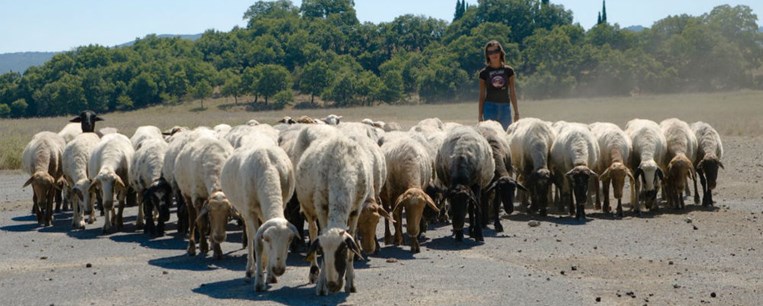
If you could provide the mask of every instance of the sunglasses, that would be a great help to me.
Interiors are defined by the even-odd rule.
[[[492,50],[487,50],[486,53],[488,55],[500,54],[501,52],[501,50],[499,49],[496,49]]]

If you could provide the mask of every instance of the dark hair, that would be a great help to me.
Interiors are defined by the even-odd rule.
[[[495,40],[492,40],[487,43],[483,49],[485,60],[486,65],[490,65],[490,60],[488,55],[487,53],[487,49],[491,47],[497,47],[501,54],[500,59],[501,63],[505,63],[505,52],[502,46],[499,42]]]

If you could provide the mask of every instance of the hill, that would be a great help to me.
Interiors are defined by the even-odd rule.
[[[57,52],[26,52],[4,53],[0,54],[0,74],[1,74],[13,71],[23,73],[28,67],[41,65],[51,59],[54,55],[63,51]],[[174,37],[178,37],[194,41],[201,37],[202,34],[162,34],[156,36],[161,38]],[[130,41],[114,46],[117,48],[130,46],[134,44],[134,41]]]

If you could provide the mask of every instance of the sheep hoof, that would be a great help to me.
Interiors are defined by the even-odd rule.
[[[277,283],[278,283],[278,281],[276,277],[271,275],[269,275],[267,281],[267,283],[272,283],[270,284]]]
[[[356,287],[354,285],[353,286],[349,286],[344,290],[348,293],[356,293],[357,291]]]
[[[258,292],[262,292],[267,291],[267,285],[264,283],[259,283],[255,284],[255,291]]]
[[[317,266],[311,266],[309,276],[309,282],[312,284],[317,282],[319,276],[320,270]]]
[[[499,221],[496,221],[494,224],[495,233],[496,232],[503,232],[504,230],[503,226],[502,225]]]
[[[459,242],[463,241],[464,235],[462,231],[460,230],[459,230],[455,232],[455,240]]]
[[[251,271],[246,271],[245,277],[248,279],[250,279],[252,276],[253,272]]]

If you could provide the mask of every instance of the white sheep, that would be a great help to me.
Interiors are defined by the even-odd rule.
[[[83,211],[90,211],[88,224],[92,224],[95,220],[94,207],[95,194],[90,191],[90,183],[87,170],[89,160],[93,151],[100,141],[100,138],[94,133],[84,133],[77,136],[65,146],[63,153],[63,162],[62,166],[63,174],[68,186],[72,189],[72,206],[73,210],[72,227],[82,229],[86,226],[83,218]],[[76,123],[78,129],[80,124]]]
[[[656,122],[645,119],[632,119],[626,125],[625,132],[631,140],[633,150],[630,158],[629,167],[633,170],[636,183],[636,190],[639,197],[637,203],[633,207],[634,211],[640,215],[642,204],[651,210],[658,210],[656,195],[659,187],[658,181],[664,180],[664,173],[660,166],[666,153],[666,141],[660,127]]]
[[[321,120],[327,124],[336,126],[340,124],[343,117],[343,116],[336,115],[334,114],[330,114]]]
[[[278,137],[278,131],[274,129],[271,126],[264,124],[255,126],[241,125],[232,128],[223,138],[231,144],[235,149],[244,146],[249,142],[258,142],[260,138],[265,138],[269,140],[272,145],[277,145]]]
[[[664,195],[666,196],[668,204],[672,207],[682,209],[684,206],[683,193],[685,189],[688,191],[687,177],[691,178],[694,182],[695,198],[694,200],[695,204],[699,204],[699,197],[697,193],[697,183],[693,163],[696,157],[697,147],[697,140],[695,134],[686,122],[676,118],[670,118],[662,121],[660,124],[662,131],[665,136],[667,148],[665,157],[663,160],[662,168],[666,170],[666,178],[664,184]]]
[[[127,137],[121,134],[114,133],[103,136],[91,155],[88,164],[88,176],[91,180],[90,190],[92,191],[96,189],[100,190],[101,197],[105,214],[105,222],[103,228],[103,233],[107,233],[111,231],[113,222],[117,230],[121,230],[123,225],[123,220],[122,215],[124,208],[128,190],[125,182],[129,182],[129,169],[134,154],[134,150],[130,141]],[[119,206],[118,212],[115,215],[114,206],[114,195],[115,191]]]
[[[625,132],[613,123],[596,122],[589,125],[591,132],[598,141],[599,149],[599,160],[593,168],[595,173],[599,173],[603,188],[604,212],[610,212],[609,193],[609,187],[611,182],[614,196],[617,200],[616,215],[623,218],[622,204],[622,200],[625,178],[629,178],[631,199],[630,202],[634,206],[637,200],[637,195],[635,191],[635,179],[631,171],[626,164],[629,160],[632,149],[631,140]],[[600,201],[597,196],[597,209]]]
[[[74,122],[76,123],[69,123],[62,128],[58,133],[58,135],[62,137],[64,139],[65,143],[69,143],[70,142],[77,136],[81,134],[82,134],[82,127],[81,123],[80,123]]]
[[[135,151],[137,151],[141,146],[143,142],[150,139],[159,140],[164,140],[162,132],[158,127],[154,126],[146,125],[148,126],[141,126],[137,128],[130,140]]]
[[[169,145],[162,139],[145,138],[140,144],[140,148],[136,150],[131,164],[129,177],[130,181],[130,185],[137,194],[139,207],[138,210],[138,218],[136,221],[136,227],[142,228],[146,219],[153,218],[152,210],[147,212],[144,207],[146,199],[144,193],[151,185],[161,177],[164,160]],[[151,227],[146,229],[147,233],[155,234],[153,226],[153,220],[147,222]],[[168,215],[159,217],[163,219],[170,217]]]
[[[296,168],[296,193],[309,225],[310,238],[312,242],[308,252],[311,263],[309,282],[317,282],[316,293],[320,295],[338,291],[344,283],[346,293],[356,292],[356,287],[354,282],[353,253],[362,257],[354,238],[362,203],[373,193],[373,170],[365,151],[358,143],[342,135],[336,135],[312,144],[303,154]],[[318,268],[316,259],[314,255],[320,248],[324,257],[322,269]],[[315,223],[316,219],[322,229],[319,237]]]
[[[559,128],[550,152],[550,169],[554,174],[555,182],[561,190],[562,203],[568,203],[570,213],[575,215],[576,219],[585,220],[585,203],[591,203],[592,194],[598,194],[598,175],[590,169],[595,166],[598,160],[599,150],[598,142],[587,126],[579,123],[562,123]],[[594,193],[589,189],[592,184],[594,188]]]
[[[25,147],[22,153],[22,170],[31,177],[24,183],[23,188],[32,184],[33,194],[33,212],[36,214],[38,223],[47,226],[51,226],[52,218],[53,203],[59,184],[59,180],[62,176],[61,163],[62,165],[62,155],[65,144],[64,138],[55,133],[46,131],[35,134],[32,139]]]
[[[494,176],[495,164],[490,146],[486,139],[479,134],[475,128],[462,126],[451,129],[443,143],[436,158],[435,166],[438,177],[448,189],[448,198],[452,209],[453,228],[457,241],[461,241],[463,237],[463,228],[468,207],[470,223],[470,236],[477,241],[483,241],[480,207],[481,194],[489,185]]]
[[[196,255],[195,236],[195,227],[199,226],[200,252],[205,255],[209,249],[206,236],[207,228],[206,215],[208,215],[210,230],[210,238],[216,260],[222,258],[222,251],[220,245],[225,239],[226,235],[225,226],[230,215],[232,215],[231,206],[220,184],[220,175],[224,162],[233,151],[233,147],[226,141],[218,139],[215,135],[207,135],[193,140],[182,149],[175,160],[174,173],[175,180],[185,200],[188,215],[189,237],[188,255]]]
[[[546,215],[552,181],[551,173],[549,169],[548,160],[551,147],[556,137],[555,133],[550,123],[536,118],[523,118],[511,124],[507,129],[508,139],[511,151],[513,168],[517,170],[519,180],[529,191],[529,197],[532,201],[528,211],[532,213],[539,211],[540,215]],[[523,196],[522,201],[522,208],[528,208],[528,196]]]
[[[707,123],[700,121],[691,124],[691,128],[695,134],[698,142],[698,148],[694,164],[702,186],[703,191],[702,202],[702,206],[713,206],[712,194],[712,190],[715,189],[717,182],[718,168],[724,168],[721,158],[723,157],[723,145],[719,133],[711,126]]]
[[[226,134],[231,131],[232,127],[230,125],[226,124],[222,123],[224,124],[219,124],[213,127],[212,130],[216,133],[217,137],[221,139],[225,137]]]
[[[298,236],[297,229],[284,218],[284,204],[293,194],[295,187],[295,178],[292,163],[282,148],[272,145],[266,137],[261,143],[253,143],[249,146],[235,150],[225,163],[222,169],[221,180],[222,188],[235,209],[243,215],[248,240],[247,247],[248,252],[246,274],[248,278],[255,272],[255,291],[266,291],[266,284],[263,273],[263,265],[267,261],[268,283],[276,283],[276,276],[281,276],[285,271],[288,250],[291,240]],[[256,264],[256,270],[252,268]]]

